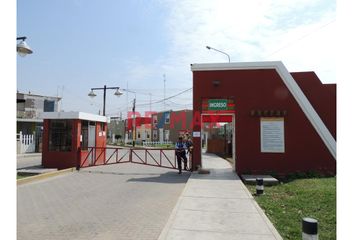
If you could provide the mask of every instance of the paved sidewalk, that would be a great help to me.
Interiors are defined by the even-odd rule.
[[[267,240],[282,239],[281,237],[250,194],[237,175],[233,172],[229,163],[213,154],[203,154],[203,168],[210,169],[210,174],[203,174],[193,173],[189,179],[166,225],[158,240],[180,240],[184,239],[195,240],[210,240],[214,239],[223,240],[229,239],[256,240]]]
[[[42,155],[42,153],[25,153],[21,154],[17,154],[17,158],[22,158],[31,157],[29,158],[37,157],[41,157]]]
[[[26,154],[17,154],[16,160],[17,164],[16,168],[19,169],[31,167],[37,166],[41,166],[42,162],[42,153],[28,153]]]

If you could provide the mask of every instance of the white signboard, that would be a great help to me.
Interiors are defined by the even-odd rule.
[[[199,132],[193,132],[193,137],[200,137],[201,135],[201,133]]]
[[[284,136],[284,118],[261,118],[261,152],[274,153],[284,153],[285,151]]]

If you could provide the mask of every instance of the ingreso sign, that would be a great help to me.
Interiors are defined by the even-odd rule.
[[[228,109],[227,100],[228,99],[209,99],[208,102],[208,110],[226,110]]]

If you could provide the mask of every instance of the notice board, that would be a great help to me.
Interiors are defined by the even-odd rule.
[[[285,151],[284,134],[284,118],[261,118],[260,124],[261,146],[261,152],[270,153],[284,153]]]

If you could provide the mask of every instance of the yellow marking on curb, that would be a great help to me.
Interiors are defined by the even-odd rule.
[[[40,180],[51,177],[59,175],[70,172],[73,172],[77,169],[75,168],[68,168],[61,170],[52,172],[44,173],[33,176],[27,177],[20,179],[17,180],[17,186],[20,185],[27,183],[29,183],[35,181]]]

